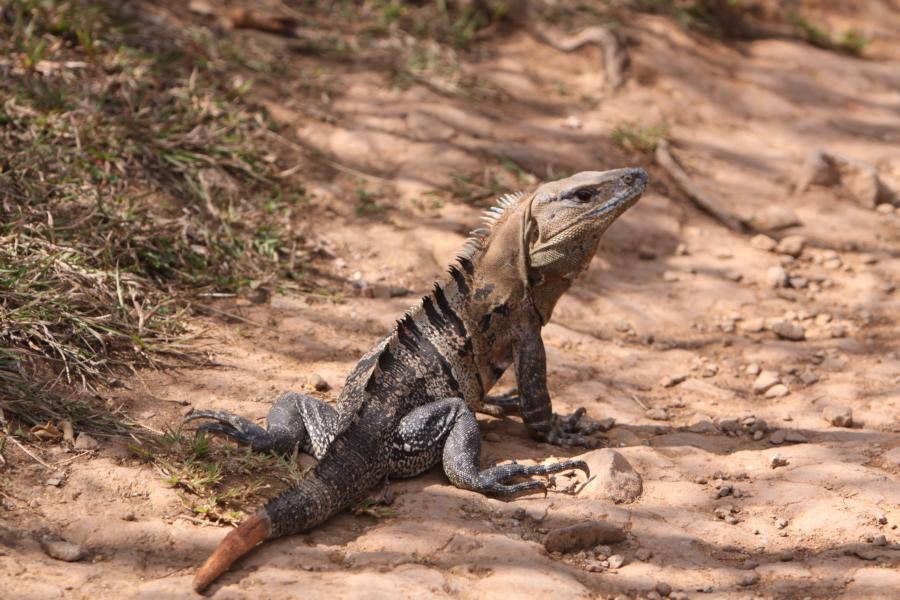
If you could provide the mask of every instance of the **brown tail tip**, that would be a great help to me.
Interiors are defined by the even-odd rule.
[[[261,511],[243,520],[238,527],[228,533],[213,553],[196,573],[194,581],[194,588],[196,592],[201,592],[230,567],[237,560],[269,536],[271,523],[268,515]]]

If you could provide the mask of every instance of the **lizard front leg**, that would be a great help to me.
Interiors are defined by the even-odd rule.
[[[534,438],[551,444],[569,446],[594,446],[593,442],[578,431],[578,420],[585,413],[585,408],[580,408],[570,415],[564,416],[553,413],[546,378],[547,371],[545,350],[538,326],[524,331],[520,336],[515,355],[515,364],[520,408],[523,420]]]

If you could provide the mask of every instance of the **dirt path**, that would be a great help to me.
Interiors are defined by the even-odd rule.
[[[226,301],[212,305],[245,320],[203,320],[219,368],[135,378],[122,396],[135,416],[157,429],[176,424],[187,407],[215,407],[262,419],[277,393],[310,388],[316,374],[330,383],[332,400],[355,361],[442,272],[477,220],[478,208],[425,193],[459,184],[454,175],[477,173],[488,157],[505,157],[538,176],[644,161],[611,144],[610,132],[630,121],[645,129],[666,122],[676,156],[693,177],[736,215],[762,225],[778,217],[797,224],[768,232],[773,238],[802,235],[806,243],[796,257],[763,249],[765,241],[733,232],[691,208],[658,168],[649,193],[608,234],[593,266],[558,307],[545,332],[555,410],[565,413],[583,405],[594,418],[615,417],[608,439],[643,476],[644,493],[634,504],[614,505],[589,497],[554,494],[504,503],[450,487],[439,470],[395,484],[394,518],[342,516],[307,535],[276,541],[253,553],[213,588],[216,598],[584,598],[647,595],[660,581],[692,598],[891,598],[900,590],[900,454],[900,291],[900,211],[862,206],[837,185],[791,194],[807,153],[826,148],[876,165],[886,185],[900,184],[900,37],[900,18],[870,1],[868,9],[834,18],[872,33],[875,58],[863,60],[791,41],[764,40],[727,46],[694,38],[661,17],[637,16],[628,28],[632,64],[623,89],[603,92],[599,56],[590,49],[564,55],[521,32],[497,38],[458,65],[460,79],[471,74],[487,95],[477,99],[427,84],[393,85],[388,75],[353,63],[325,63],[332,91],[325,120],[307,103],[290,97],[292,80],[260,87],[284,134],[368,176],[329,172],[309,177],[310,220],[300,225],[326,256],[314,264],[344,287],[342,302],[278,293],[265,305]],[[189,521],[175,491],[116,444],[103,443],[98,454],[69,462],[64,485],[44,485],[48,470],[21,456],[0,501],[0,596],[8,598],[189,598],[192,572],[227,531]],[[588,571],[585,557],[552,557],[537,540],[542,531],[592,517],[630,523],[630,538],[610,550],[626,559],[621,567]],[[579,454],[530,441],[519,419],[482,417],[485,461],[556,458]],[[49,558],[34,537],[43,528],[89,548],[90,559],[68,564]],[[834,427],[821,416],[829,404],[852,409],[853,427]],[[753,393],[758,369],[775,372],[785,390]],[[491,171],[503,186],[528,185],[531,177],[512,168]],[[294,53],[289,68],[308,75],[317,58]],[[778,266],[789,274],[789,287],[772,287]],[[773,469],[776,454],[788,463]]]

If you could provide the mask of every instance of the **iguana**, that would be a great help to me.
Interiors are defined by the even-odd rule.
[[[209,418],[197,431],[225,435],[260,452],[290,453],[297,447],[319,460],[310,474],[231,531],[196,574],[194,588],[201,591],[261,541],[306,531],[363,498],[368,490],[388,477],[412,477],[441,462],[449,481],[459,487],[487,494],[510,495],[546,488],[541,480],[510,481],[516,478],[588,468],[583,461],[571,460],[548,465],[503,464],[480,468],[480,436],[474,411],[480,410],[489,390],[509,366],[514,364],[522,419],[534,438],[553,444],[588,445],[588,439],[575,428],[582,408],[568,418],[553,414],[546,379],[546,359],[541,333],[560,297],[589,265],[606,228],[641,197],[649,177],[640,167],[598,172],[585,172],[539,186],[533,193],[505,195],[484,217],[485,226],[474,231],[449,271],[449,276],[404,315],[392,331],[361,359],[348,377],[335,408],[308,396],[291,392],[278,397],[268,415],[266,430],[242,417],[211,410],[194,411],[185,419]]]

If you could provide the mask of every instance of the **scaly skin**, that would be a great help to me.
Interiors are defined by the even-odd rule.
[[[216,411],[195,411],[187,419],[208,418],[197,430],[226,435],[257,450],[290,453],[296,446],[320,460],[312,473],[229,533],[195,577],[195,590],[203,590],[238,558],[264,540],[305,531],[361,499],[368,490],[388,477],[411,477],[441,462],[453,485],[487,494],[512,495],[546,488],[542,480],[509,481],[515,478],[549,474],[570,469],[588,470],[584,461],[567,461],[547,466],[503,465],[480,469],[480,437],[474,411],[480,409],[488,391],[510,365],[514,365],[518,387],[517,401],[524,422],[535,439],[559,445],[589,445],[589,440],[574,429],[583,409],[566,418],[553,413],[546,380],[546,359],[541,333],[560,297],[588,266],[607,227],[641,197],[648,178],[644,170],[633,168],[602,172],[586,172],[542,185],[530,195],[505,196],[485,217],[486,227],[475,231],[448,276],[403,317],[392,332],[361,359],[348,378],[335,409],[310,397],[294,393],[283,394],[272,407],[265,430],[244,418]]]

